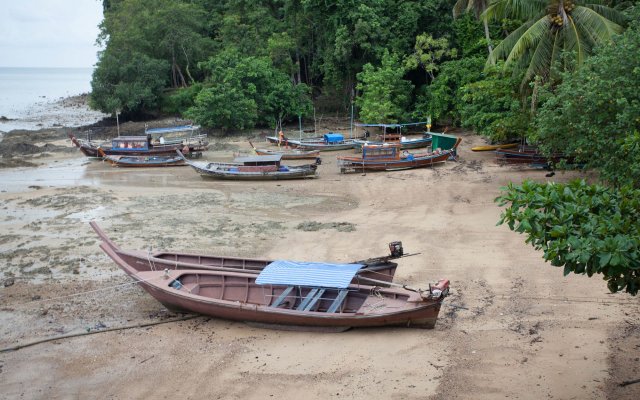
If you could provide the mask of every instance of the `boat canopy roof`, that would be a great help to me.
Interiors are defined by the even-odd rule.
[[[425,125],[429,122],[413,122],[411,123],[404,123],[386,124],[382,123],[378,124],[367,124],[355,123],[355,126],[362,127],[374,127],[393,128],[397,128],[406,126]]]
[[[145,129],[146,134],[164,134],[180,132],[192,131],[196,130],[200,128],[199,126],[187,125],[180,125],[180,126],[153,128]]]
[[[256,280],[257,284],[265,285],[269,284],[278,285],[332,288],[343,289],[348,287],[358,270],[362,268],[363,264],[340,264],[309,262],[299,262],[283,260],[276,260],[268,265],[261,271]]]
[[[342,134],[330,132],[330,133],[325,134],[324,133],[323,138],[326,143],[336,143],[344,141],[344,137]]]
[[[248,164],[268,164],[279,163],[282,157],[282,154],[275,154],[271,155],[267,155],[259,156],[261,155],[241,157],[236,157],[234,160],[235,163]]]

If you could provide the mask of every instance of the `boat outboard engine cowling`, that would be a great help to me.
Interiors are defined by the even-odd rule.
[[[392,257],[402,257],[403,255],[403,251],[402,242],[400,241],[396,241],[389,243],[389,247],[390,251]]]

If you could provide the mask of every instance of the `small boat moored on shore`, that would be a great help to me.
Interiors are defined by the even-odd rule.
[[[99,245],[126,274],[133,278],[143,289],[170,310],[197,313],[214,317],[259,324],[263,326],[302,330],[323,330],[340,331],[355,327],[402,326],[428,328],[434,328],[442,304],[449,291],[449,280],[441,280],[424,290],[401,287],[382,288],[378,286],[363,285],[351,283],[362,265],[355,264],[299,263],[282,260],[273,261],[258,274],[222,271],[190,270],[145,270],[126,262],[106,244]]]
[[[102,149],[98,148],[99,155],[103,157],[104,160],[117,167],[162,167],[183,166],[187,166],[183,158],[177,155],[154,155],[142,156],[120,155],[106,155]]]
[[[97,144],[88,138],[86,140],[77,138],[71,133],[67,134],[71,141],[86,157],[99,158],[98,148],[101,148],[106,155],[148,156],[167,155],[175,155],[176,150],[186,150],[186,154],[190,157],[197,158],[201,156],[203,151],[208,149],[208,141],[205,134],[195,134],[200,127],[189,125],[164,128],[156,128],[146,129],[144,135],[128,136],[120,136],[113,138],[110,142]]]
[[[250,140],[249,143],[254,151],[258,155],[276,155],[281,154],[283,160],[311,159],[316,159],[320,156],[320,152],[317,150],[307,150],[283,148],[279,149],[280,150],[262,149],[256,148]]]
[[[355,143],[353,139],[345,139],[342,134],[334,133],[328,133],[323,135],[323,141],[306,141],[288,140],[287,142],[289,146],[304,150],[333,151],[352,149]]]
[[[517,143],[504,143],[506,144],[485,145],[472,147],[471,150],[475,152],[488,151],[493,151],[501,149],[510,149],[518,147],[520,145]]]
[[[276,154],[278,155],[241,157],[236,157],[232,163],[214,162],[196,162],[187,160],[183,157],[186,163],[204,178],[222,179],[231,180],[283,180],[294,179],[313,178],[317,176],[316,170],[320,160],[316,158],[316,163],[307,165],[293,166],[281,164],[282,154]],[[182,157],[181,151],[176,152]]]
[[[95,221],[91,221],[90,225],[104,244],[119,257],[127,263],[135,266],[139,271],[148,271],[168,269],[180,269],[220,271],[250,273],[259,273],[264,267],[273,262],[273,260],[233,257],[183,252],[173,252],[161,250],[152,251],[130,250],[121,249],[116,243],[111,240]],[[358,281],[375,280],[379,286],[392,281],[398,264],[392,261],[396,259],[414,255],[412,254],[404,254],[401,242],[393,242],[389,244],[390,254],[386,256],[369,258],[353,262],[364,266],[358,272],[355,278]]]
[[[413,123],[374,124],[363,124],[357,123],[354,125],[365,129],[365,139],[359,139],[354,141],[354,148],[356,153],[360,153],[364,144],[383,144],[388,143],[390,144],[399,143],[402,150],[427,147],[432,144],[432,139],[430,133],[425,132],[419,133],[421,137],[407,137],[407,129],[422,126],[428,122],[415,122]],[[370,139],[371,133],[366,129],[381,129],[380,133],[376,135],[374,139]]]
[[[341,173],[364,171],[370,170],[375,171],[387,171],[409,169],[433,166],[433,165],[445,162],[450,158],[455,157],[455,153],[461,139],[457,138],[454,144],[449,148],[445,150],[439,149],[432,151],[421,153],[411,153],[405,150],[402,150],[400,144],[386,144],[364,145],[360,156],[337,156],[338,164]]]
[[[495,150],[496,161],[499,165],[512,164],[524,164],[534,168],[549,168],[551,164],[557,163],[562,160],[571,161],[571,157],[569,157],[564,154],[553,154],[549,156],[542,154],[537,146],[527,145],[518,145],[517,148],[511,149],[501,149]]]

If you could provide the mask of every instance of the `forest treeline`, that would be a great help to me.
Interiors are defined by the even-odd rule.
[[[103,46],[92,80],[91,106],[108,113],[137,114],[156,111],[187,117],[204,126],[233,130],[259,126],[275,128],[284,122],[313,116],[316,111],[348,115],[354,109],[359,122],[386,123],[432,120],[439,125],[468,127],[495,142],[524,137],[547,153],[569,154],[576,165],[598,171],[599,183],[592,187],[581,181],[566,185],[527,184],[507,187],[498,202],[508,206],[501,220],[527,236],[527,241],[544,252],[545,259],[571,273],[603,275],[611,291],[624,290],[635,295],[640,288],[640,123],[640,7],[637,1],[607,0],[214,0],[103,0],[104,16],[98,41]]]
[[[631,2],[609,1],[572,2],[568,1],[412,0],[252,0],[103,0],[104,14],[99,41],[103,46],[92,82],[94,107],[108,113],[134,114],[157,110],[184,115],[212,128],[235,129],[277,125],[283,121],[312,116],[313,109],[348,114],[353,103],[359,120],[371,123],[388,123],[431,118],[443,125],[464,125],[498,141],[531,133],[531,115],[523,110],[537,108],[544,99],[538,95],[546,83],[558,83],[554,69],[570,70],[590,55],[595,45],[607,43],[626,26],[623,12]],[[559,22],[563,14],[571,19],[564,30]]]

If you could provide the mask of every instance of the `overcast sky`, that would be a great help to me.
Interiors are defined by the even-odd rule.
[[[102,19],[102,0],[0,0],[0,67],[92,67],[97,61],[95,41],[98,34],[98,25]]]

